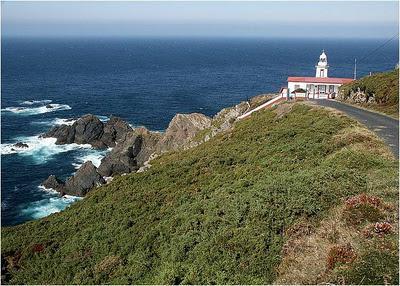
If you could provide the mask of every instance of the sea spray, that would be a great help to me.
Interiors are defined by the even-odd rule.
[[[47,106],[29,107],[7,107],[0,110],[3,112],[5,112],[17,115],[26,116],[36,115],[45,113],[58,111],[65,110],[69,110],[72,108],[68,105],[64,104],[51,104],[51,107]]]

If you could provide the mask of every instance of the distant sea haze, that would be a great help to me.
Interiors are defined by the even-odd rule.
[[[56,124],[73,124],[68,119],[91,113],[99,116],[105,122],[111,115],[120,116],[134,126],[145,126],[152,130],[165,130],[169,122],[176,113],[200,112],[211,116],[221,109],[262,93],[276,92],[286,84],[287,76],[315,76],[315,66],[322,49],[326,51],[330,67],[329,77],[352,77],[355,56],[360,59],[382,44],[382,40],[346,40],[210,39],[56,39],[22,39],[4,38],[2,42],[2,166],[2,225],[12,225],[39,218],[63,209],[78,198],[71,197],[62,198],[39,187],[41,182],[51,174],[64,178],[69,177],[85,160],[91,160],[97,165],[107,151],[96,151],[87,146],[73,145],[55,145],[53,138],[43,139],[38,136]],[[392,69],[398,62],[398,47],[394,41],[357,64],[359,76]],[[20,141],[28,143],[29,148],[21,150],[13,148],[13,144]],[[49,103],[55,108],[45,108]]]

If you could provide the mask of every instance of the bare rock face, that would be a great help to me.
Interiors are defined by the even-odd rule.
[[[65,144],[69,144],[74,143],[75,132],[75,128],[72,128],[72,126],[64,125],[59,125],[61,126],[56,126],[54,127],[49,131],[42,136],[45,137],[54,137],[58,140],[56,140],[56,144],[60,145]]]
[[[229,130],[233,125],[234,122],[236,121],[237,117],[245,113],[249,108],[249,104],[245,103],[247,102],[243,102],[233,107],[223,109],[214,116],[212,120],[212,129],[211,136],[214,136],[215,134]]]
[[[126,133],[132,131],[132,129],[128,123],[117,117],[112,117],[108,122],[104,124],[94,115],[89,114],[81,117],[71,125],[62,125],[53,127],[52,129],[43,135],[43,137],[54,137],[57,139],[56,144],[69,144],[73,143],[82,144],[89,144],[96,148],[100,149],[110,147],[114,147],[117,142],[123,139]]]
[[[118,117],[112,116],[109,121],[107,121],[105,125],[104,123],[103,133],[101,137],[101,141],[106,145],[110,147],[115,147],[116,143],[124,139],[126,134],[131,131],[133,130],[129,125],[129,124],[124,121],[120,118]]]
[[[233,107],[224,109],[211,118],[199,113],[185,114],[177,114],[171,121],[165,133],[153,132],[143,128],[132,129],[128,123],[117,117],[111,117],[109,121],[104,124],[94,115],[86,115],[74,122],[71,126],[63,125],[53,128],[43,136],[57,138],[57,144],[67,144],[71,143],[90,144],[96,148],[113,147],[112,151],[103,158],[98,169],[89,161],[83,164],[76,173],[64,183],[51,175],[42,185],[55,189],[63,194],[68,194],[78,196],[83,196],[93,188],[106,183],[103,178],[121,174],[145,170],[151,166],[150,161],[165,152],[181,150],[193,147],[208,140],[217,134],[231,129],[238,116],[242,115],[249,109],[251,104],[243,102]],[[257,101],[267,100],[266,96],[262,96]]]
[[[133,131],[126,134],[124,139],[120,139],[122,140],[113,148],[113,150],[102,159],[98,171],[101,175],[106,177],[119,174],[128,173],[135,171],[139,168],[137,163],[136,158],[141,149],[142,143],[142,137]]]
[[[54,175],[50,175],[46,180],[42,182],[42,186],[43,186],[48,189],[52,189],[57,191],[61,193],[61,195],[63,195],[65,191],[65,187],[64,182],[60,180]]]
[[[96,168],[91,161],[88,161],[83,164],[73,176],[67,179],[65,183],[65,193],[70,195],[81,196],[85,196],[87,192],[88,192],[93,188],[100,185],[105,184],[105,181],[102,176],[98,173]]]
[[[191,114],[176,114],[170,123],[164,135],[158,143],[157,151],[161,153],[167,151],[183,149],[190,147],[191,140],[195,137],[198,132],[207,128],[211,127],[211,118],[199,113],[193,113]]]
[[[89,114],[83,116],[76,121],[71,125],[62,125],[53,127],[52,129],[43,135],[43,137],[54,137],[57,139],[56,144],[69,144],[73,143],[84,144],[90,144],[95,147],[102,148],[107,146],[99,140],[103,133],[103,123],[94,115]]]
[[[74,142],[78,144],[90,144],[95,147],[99,148],[103,148],[108,147],[100,139],[103,134],[103,124],[96,116],[89,114],[78,119],[71,127],[75,129]]]
[[[157,150],[157,146],[158,142],[162,139],[163,134],[159,132],[154,132],[150,131],[143,127],[142,127],[140,128],[135,129],[135,132],[141,136],[142,140],[142,142],[140,150],[136,157],[136,159],[138,166],[143,166],[149,159]]]

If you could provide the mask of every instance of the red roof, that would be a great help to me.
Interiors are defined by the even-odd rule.
[[[312,77],[288,77],[288,82],[299,82],[314,83],[318,83],[337,84],[343,84],[348,83],[353,81],[353,79],[349,78],[330,78]]]

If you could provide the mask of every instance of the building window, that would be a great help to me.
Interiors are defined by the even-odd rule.
[[[324,77],[324,70],[321,69],[320,72],[320,77]]]
[[[295,85],[294,89],[296,90],[300,88],[300,85]]]
[[[329,85],[329,91],[330,93],[334,92],[334,85]]]

